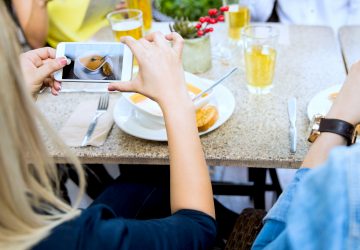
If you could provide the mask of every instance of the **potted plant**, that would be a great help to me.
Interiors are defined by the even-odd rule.
[[[199,22],[195,23],[191,22],[187,19],[183,18],[177,19],[174,24],[170,25],[170,31],[179,33],[184,39],[184,46],[182,59],[184,69],[192,73],[203,73],[211,68],[211,46],[209,33],[213,32],[214,29],[211,26],[219,22],[224,22],[224,17],[223,13],[228,10],[228,6],[222,6],[219,10],[214,8],[208,11],[208,16],[200,17]]]

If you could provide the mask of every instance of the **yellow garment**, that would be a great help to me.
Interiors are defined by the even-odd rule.
[[[109,25],[105,15],[101,19],[97,20],[91,20],[84,23],[89,5],[91,0],[62,0],[60,1],[50,1],[47,6],[49,18],[49,31],[47,41],[52,47],[56,47],[59,42],[74,42],[83,41],[87,40],[93,36],[97,31],[106,26]]]

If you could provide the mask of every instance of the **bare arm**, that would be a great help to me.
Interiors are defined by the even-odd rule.
[[[360,122],[360,97],[359,99],[360,91],[360,61],[359,63],[354,64],[350,70],[349,74],[341,90],[329,112],[326,116],[326,118],[334,118],[343,120],[355,125]],[[312,168],[320,165],[325,162],[327,158],[330,151],[335,147],[341,145],[346,145],[346,141],[343,137],[336,134],[330,133],[322,133],[319,137],[311,147],[303,162],[302,166]]]
[[[201,211],[215,218],[212,189],[208,171],[197,130],[195,118],[195,111],[194,106],[187,92],[181,60],[183,39],[176,33],[165,36],[160,33],[152,33],[145,38],[137,41],[129,37],[124,38],[123,42],[127,44],[133,52],[139,63],[140,71],[138,76],[132,82],[112,84],[109,85],[109,90],[130,91],[140,92],[158,102],[163,111],[167,130],[170,160],[170,179],[171,205],[172,213],[182,209],[192,209]],[[170,47],[166,39],[173,41],[173,47]]]
[[[212,188],[209,175],[197,129],[195,117],[195,110],[193,104],[190,100],[183,103],[177,101],[177,99],[174,99],[162,104],[165,117],[169,146],[170,162],[171,169],[170,174],[171,202],[172,213],[182,209],[189,208],[202,211],[214,217],[213,200]]]
[[[12,4],[15,11],[16,15],[23,30],[26,38],[32,48],[39,48],[45,45],[48,32],[48,15],[46,6],[47,0],[12,0]]]

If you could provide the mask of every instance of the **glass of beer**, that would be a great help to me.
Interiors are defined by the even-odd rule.
[[[144,30],[148,32],[151,28],[152,24],[152,7],[151,0],[127,0],[128,7],[132,9],[138,9],[142,11],[143,13]]]
[[[143,37],[143,26],[142,11],[135,9],[126,9],[122,10],[111,12],[106,16],[109,21],[116,41],[120,41],[121,37],[126,36],[131,36],[137,40]]]
[[[235,43],[239,43],[240,38],[241,34],[241,29],[250,24],[250,11],[248,7],[248,0],[223,0],[223,5],[225,6],[229,6],[229,10],[225,13],[225,19],[228,29],[228,37],[230,41]]]
[[[246,26],[242,31],[242,37],[244,45],[244,53],[246,73],[247,87],[251,93],[260,94],[264,94],[269,93],[273,85],[272,85],[275,69],[276,53],[277,55],[276,49],[279,32],[275,27],[262,25]]]

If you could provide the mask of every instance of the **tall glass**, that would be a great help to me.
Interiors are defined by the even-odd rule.
[[[152,1],[150,0],[127,0],[128,7],[132,9],[138,9],[142,11],[143,12],[143,16],[144,26],[145,31],[149,31],[151,29],[152,23]]]
[[[241,29],[250,24],[250,10],[248,6],[248,0],[223,0],[223,5],[225,6],[229,6],[229,10],[225,13],[225,20],[227,25],[228,31],[228,37],[231,42],[233,42],[238,43],[240,39],[241,33]]]
[[[131,36],[137,40],[143,37],[143,24],[142,13],[140,10],[132,9],[126,9],[122,10],[111,12],[106,16],[109,21],[116,41],[120,41],[121,37],[126,36]]]
[[[242,37],[244,44],[244,52],[246,73],[247,85],[250,92],[257,94],[264,94],[269,93],[273,85],[273,80],[275,68],[276,54],[277,54],[276,49],[279,32],[275,27],[262,25],[246,26],[242,31]]]

